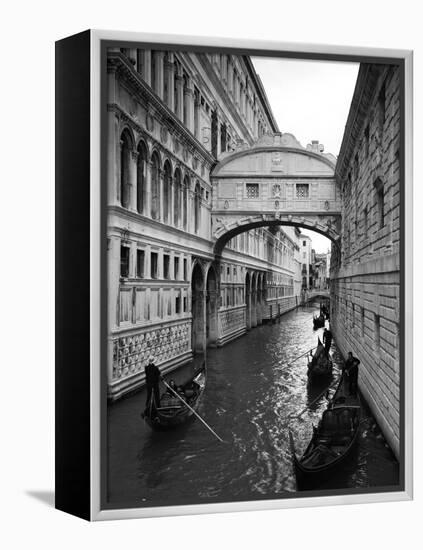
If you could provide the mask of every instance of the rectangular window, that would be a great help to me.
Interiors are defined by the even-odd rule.
[[[366,158],[367,158],[369,154],[370,144],[370,131],[369,126],[368,124],[364,132],[364,149]]]
[[[120,269],[120,276],[126,278],[129,276],[129,254],[130,250],[129,247],[125,246],[121,246],[121,250]]]
[[[364,307],[361,307],[361,336],[364,336],[365,330],[365,312]]]
[[[384,189],[383,182],[378,178],[374,185],[376,192],[376,196],[378,215],[378,226],[380,230],[384,225]]]
[[[157,279],[158,277],[158,253],[152,252],[151,255],[151,278],[153,279]]]
[[[380,316],[375,314],[374,317],[374,342],[377,348],[379,349],[380,347]]]
[[[382,144],[382,139],[384,127],[385,119],[385,85],[383,85],[379,93],[378,100],[378,125],[380,144]]]
[[[183,262],[183,280],[187,281],[187,259],[184,259]]]
[[[183,310],[185,314],[187,311],[187,297],[184,297],[183,300]]]
[[[305,248],[306,244],[306,241],[303,241],[303,245]]]
[[[246,194],[247,198],[252,199],[259,198],[259,184],[254,184],[246,184]]]
[[[355,181],[358,177],[359,171],[359,159],[358,154],[357,152],[354,159],[353,170],[353,174]]]
[[[366,206],[363,211],[363,238],[366,239],[368,235],[368,210],[367,206]]]
[[[163,257],[163,275],[165,279],[169,279],[170,277],[170,268],[169,270],[170,262],[170,257],[168,254],[164,254]]]
[[[180,296],[176,296],[175,301],[175,314],[179,314],[180,312],[181,299]]]
[[[174,276],[175,280],[178,280],[179,278],[179,257],[174,257]]]
[[[136,275],[139,279],[144,277],[144,263],[145,255],[143,250],[137,250],[136,265]]]
[[[296,198],[303,199],[308,199],[309,197],[309,184],[296,184]]]

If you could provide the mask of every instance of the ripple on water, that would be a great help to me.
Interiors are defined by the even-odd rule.
[[[301,308],[284,316],[280,323],[259,327],[223,348],[210,350],[208,357],[208,382],[199,413],[227,443],[222,444],[196,419],[173,432],[153,433],[139,418],[140,403],[146,399],[143,393],[122,400],[109,408],[109,496],[111,502],[161,503],[179,500],[199,502],[215,499],[252,498],[256,495],[279,496],[296,491],[296,484],[288,442],[288,431],[292,430],[299,450],[304,449],[327,403],[325,396],[317,397],[322,390],[308,385],[306,357],[296,358],[315,346],[322,330],[312,331],[312,308]],[[341,477],[335,477],[323,488],[352,487],[365,487],[396,484],[398,479],[398,466],[384,440],[378,438],[378,432],[364,425],[357,456]],[[339,352],[333,347],[334,382],[338,376],[341,359]],[[174,375],[183,378],[184,369]]]

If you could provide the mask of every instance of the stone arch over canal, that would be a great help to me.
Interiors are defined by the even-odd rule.
[[[305,149],[292,134],[263,135],[251,148],[241,148],[235,152],[226,154],[211,172],[211,179],[213,187],[212,218],[212,233],[214,241],[214,254],[219,258],[226,243],[236,235],[255,228],[283,225],[294,226],[312,230],[327,237],[339,246],[341,227],[341,191],[335,179],[335,156],[322,152],[322,147],[315,141]]]

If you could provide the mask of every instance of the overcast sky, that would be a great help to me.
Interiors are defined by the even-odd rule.
[[[339,63],[320,61],[293,60],[277,58],[252,57],[253,63],[261,79],[280,131],[292,133],[304,147],[313,140],[317,140],[324,145],[324,152],[338,155],[348,114],[357,76],[359,65],[354,63]],[[301,230],[311,237],[316,252],[326,252],[330,247],[330,241],[316,232]]]

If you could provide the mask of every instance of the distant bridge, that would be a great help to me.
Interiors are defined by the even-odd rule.
[[[317,300],[319,298],[329,299],[330,298],[330,294],[328,289],[314,289],[306,291],[302,297],[302,301],[303,303],[307,303],[313,300]]]

